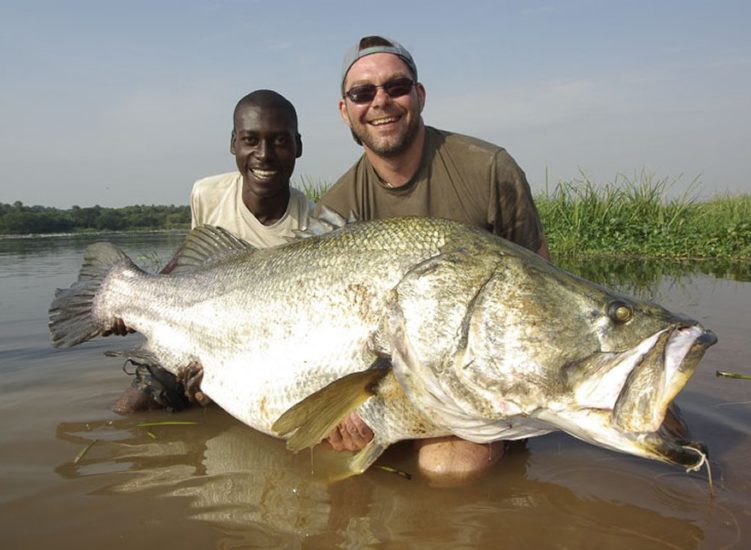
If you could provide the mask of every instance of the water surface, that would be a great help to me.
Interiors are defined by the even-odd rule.
[[[596,448],[560,433],[541,437],[511,451],[490,473],[466,487],[438,488],[419,476],[409,443],[393,446],[377,463],[414,473],[411,481],[376,468],[354,479],[328,485],[318,473],[326,453],[289,453],[282,442],[249,429],[215,407],[172,414],[158,410],[120,418],[109,408],[131,380],[121,370],[122,360],[102,356],[105,350],[136,347],[140,336],[101,338],[69,350],[52,350],[47,333],[47,310],[55,288],[67,287],[75,280],[84,248],[94,237],[0,239],[0,526],[4,548],[170,548],[186,544],[190,548],[357,547],[376,544],[384,547],[635,548],[748,548],[751,544],[751,382],[716,378],[716,369],[751,374],[749,317],[751,300],[748,266],[607,261],[565,262],[566,268],[631,292],[655,297],[658,302],[698,319],[720,337],[677,400],[695,437],[709,445],[713,487],[710,492],[706,470],[688,474],[677,468]],[[136,261],[152,265],[169,258],[182,239],[179,234],[111,234],[106,238],[121,245]],[[192,426],[138,427],[142,421],[193,420]],[[93,441],[97,441],[77,464],[74,459]]]

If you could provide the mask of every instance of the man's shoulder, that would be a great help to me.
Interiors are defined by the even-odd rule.
[[[356,183],[358,180],[358,175],[362,176],[364,167],[363,163],[368,161],[363,154],[355,163],[328,188],[319,201],[319,204],[324,204],[331,208],[336,209],[336,206],[343,203],[350,203],[355,192]]]
[[[354,183],[357,179],[358,175],[363,175],[365,166],[368,164],[367,156],[363,153],[352,165],[348,170],[337,179],[332,188],[335,188]]]
[[[482,139],[472,136],[455,132],[437,129],[432,127],[428,127],[429,131],[435,136],[439,147],[443,147],[461,152],[466,151],[481,154],[495,155],[499,152],[505,152],[504,148],[498,145]]]
[[[439,130],[435,130],[439,145],[436,148],[436,158],[450,158],[456,165],[463,166],[465,170],[485,170],[490,166],[495,166],[495,170],[504,174],[516,174],[521,170],[515,160],[504,147],[498,145],[479,138],[458,133]]]
[[[198,194],[210,192],[218,192],[223,191],[237,184],[241,176],[239,172],[235,171],[221,174],[204,177],[196,181],[193,186],[193,193]]]

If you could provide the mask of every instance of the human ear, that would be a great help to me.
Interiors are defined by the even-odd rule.
[[[348,111],[347,110],[346,103],[345,99],[339,99],[339,106],[340,116],[347,126],[351,128],[351,124]]]
[[[425,87],[420,83],[416,83],[416,89],[420,114],[423,110],[425,105],[426,96],[426,92]]]

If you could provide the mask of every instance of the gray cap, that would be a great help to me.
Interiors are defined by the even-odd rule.
[[[398,56],[403,60],[417,81],[417,71],[415,63],[410,53],[399,43],[394,40],[375,35],[361,38],[357,43],[346,52],[343,63],[341,80],[342,94],[344,91],[344,84],[348,71],[355,62],[368,55],[379,53],[390,53]]]

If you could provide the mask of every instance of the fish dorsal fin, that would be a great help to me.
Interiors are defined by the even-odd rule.
[[[92,244],[87,247],[84,253],[84,261],[79,273],[79,280],[101,279],[116,264],[123,261],[130,261],[128,257],[114,244],[107,242],[98,242]]]
[[[307,225],[302,229],[294,231],[295,235],[295,239],[298,239],[321,235],[346,226],[347,225],[359,221],[355,216],[354,212],[350,211],[349,218],[345,218],[335,211],[325,206],[322,206],[318,216],[309,216]]]
[[[229,253],[256,250],[254,246],[230,233],[222,227],[207,225],[202,225],[191,230],[181,247],[163,270],[162,273],[177,273],[191,270],[208,262],[214,261]]]

